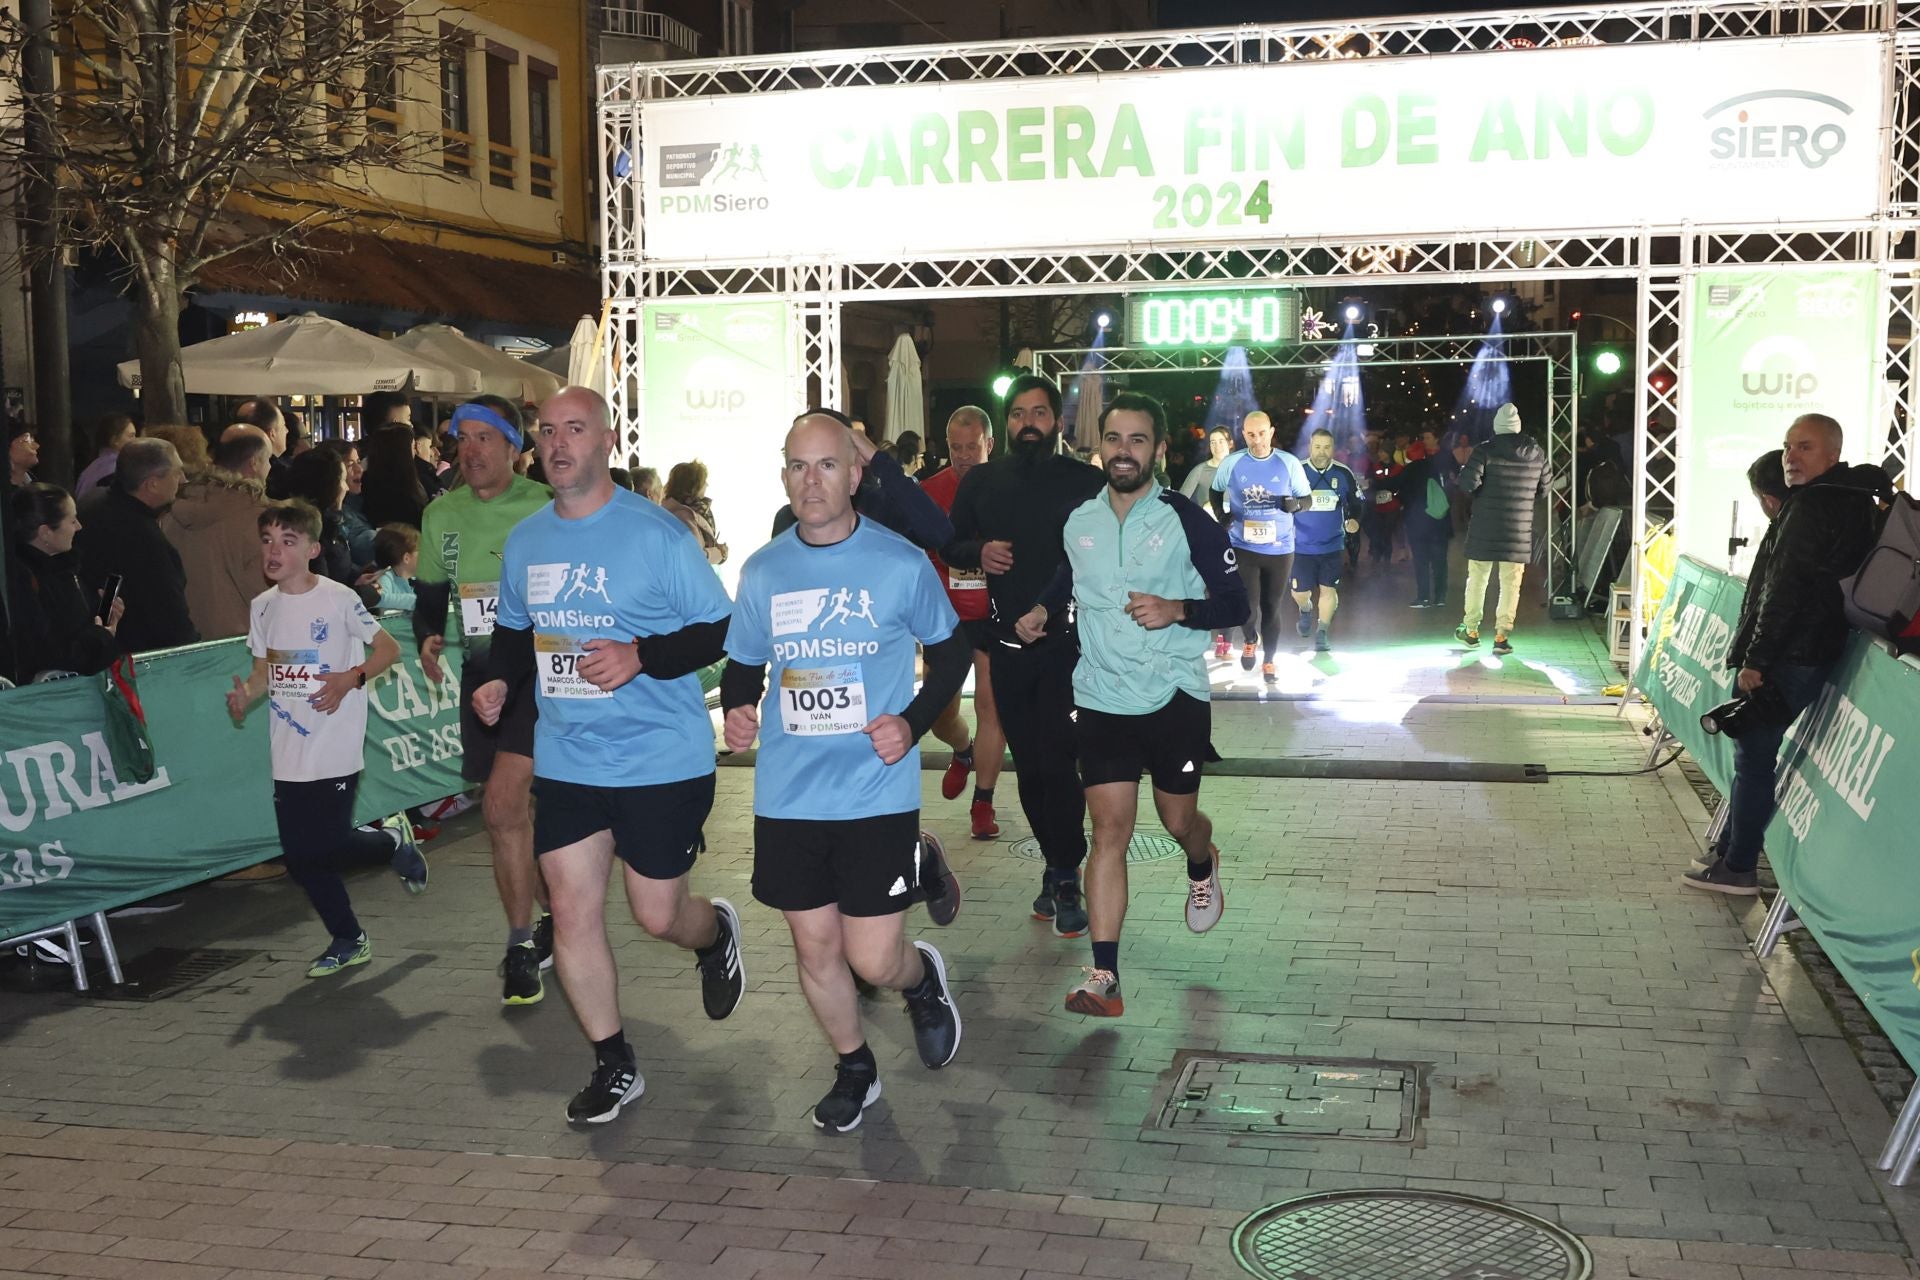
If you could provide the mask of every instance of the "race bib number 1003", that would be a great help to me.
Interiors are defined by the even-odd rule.
[[[571,637],[536,632],[535,640],[540,696],[549,699],[578,699],[611,698],[613,694],[594,685],[579,674],[579,663],[588,656]]]
[[[803,736],[843,735],[861,732],[869,722],[861,666],[856,664],[837,667],[805,669],[785,668],[780,677],[780,710],[782,727],[786,733]]]

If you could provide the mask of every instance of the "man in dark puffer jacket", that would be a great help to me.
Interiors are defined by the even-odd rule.
[[[1833,663],[1842,655],[1849,635],[1840,581],[1855,572],[1878,537],[1881,519],[1876,497],[1892,495],[1890,479],[1880,467],[1842,464],[1842,427],[1831,417],[1810,413],[1795,420],[1787,432],[1783,459],[1788,495],[1758,547],[1725,665],[1737,671],[1736,692],[1765,699],[1767,718],[1734,740],[1734,775],[1729,794],[1729,821],[1720,856],[1704,869],[1686,873],[1681,882],[1688,887],[1741,896],[1757,894],[1756,869],[1765,830],[1774,812],[1777,756],[1792,721],[1815,700]]]
[[[1468,570],[1463,622],[1454,635],[1470,648],[1478,646],[1488,580],[1496,562],[1499,566],[1499,585],[1493,653],[1504,655],[1513,652],[1509,637],[1515,624],[1524,569],[1533,556],[1533,529],[1536,506],[1547,487],[1547,458],[1540,444],[1521,434],[1521,419],[1513,403],[1501,405],[1493,417],[1493,437],[1477,446],[1459,473],[1458,489],[1475,496],[1466,543]]]

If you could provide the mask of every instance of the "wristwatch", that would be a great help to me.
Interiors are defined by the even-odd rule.
[[[367,673],[364,666],[356,668],[357,680],[356,688],[364,689],[367,681]]]

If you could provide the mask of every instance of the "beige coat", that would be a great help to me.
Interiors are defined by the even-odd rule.
[[[183,486],[173,507],[160,520],[162,531],[180,555],[186,572],[186,594],[189,613],[203,641],[246,635],[249,626],[249,603],[269,586],[263,572],[257,518],[265,503],[263,484],[217,468]]]

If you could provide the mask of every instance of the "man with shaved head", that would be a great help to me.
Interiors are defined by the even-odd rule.
[[[726,645],[729,660],[721,684],[727,747],[738,752],[760,742],[755,766],[753,895],[785,915],[794,940],[802,992],[838,1058],[835,1083],[812,1112],[816,1127],[844,1134],[880,1095],[877,1062],[864,1037],[854,977],[903,993],[923,1065],[943,1068],[956,1053],[962,1031],[939,950],[905,936],[904,913],[929,871],[920,837],[918,743],[964,680],[972,651],[926,555],[900,535],[857,513],[853,499],[862,477],[849,421],[835,412],[813,408],[796,419],[785,441],[783,480],[797,523],[754,554],[743,567]],[[925,646],[926,677],[914,692],[915,642]]]
[[[1288,450],[1274,448],[1274,427],[1267,413],[1257,411],[1247,414],[1241,426],[1245,447],[1218,465],[1211,487],[1216,514],[1224,518],[1253,611],[1242,628],[1241,666],[1249,671],[1255,666],[1257,646],[1261,654],[1263,682],[1270,686],[1277,683],[1275,658],[1280,639],[1282,600],[1291,586],[1296,534],[1293,514],[1310,506],[1311,489],[1304,465]],[[1326,650],[1326,631],[1321,631],[1316,648]]]
[[[615,485],[608,466],[615,440],[605,399],[589,389],[568,386],[541,406],[537,431],[540,458],[555,500],[515,526],[505,541],[487,681],[476,688],[470,701],[481,723],[494,726],[515,696],[535,696],[537,717],[533,743],[534,851],[551,900],[557,973],[595,1055],[594,1075],[567,1106],[570,1123],[608,1123],[645,1088],[621,1025],[615,968],[604,920],[608,876],[618,858],[631,911],[648,934],[696,952],[706,1015],[717,1020],[731,1014],[745,990],[738,916],[729,902],[690,895],[688,877],[715,791],[712,733],[697,672],[720,658],[731,606],[687,528],[663,509]]]
[[[1774,813],[1777,757],[1787,730],[1824,687],[1828,671],[1844,652],[1849,630],[1840,582],[1857,570],[1878,536],[1880,524],[1876,497],[1892,495],[1890,479],[1878,466],[1849,466],[1841,461],[1843,438],[1841,424],[1824,414],[1806,414],[1794,419],[1786,432],[1782,457],[1786,494],[1756,551],[1726,665],[1736,671],[1735,691],[1749,700],[1751,725],[1733,739],[1734,774],[1728,796],[1728,819],[1722,844],[1708,851],[1709,864],[1682,877],[1685,887],[1737,896],[1754,896],[1758,893],[1756,869],[1765,830]]]

